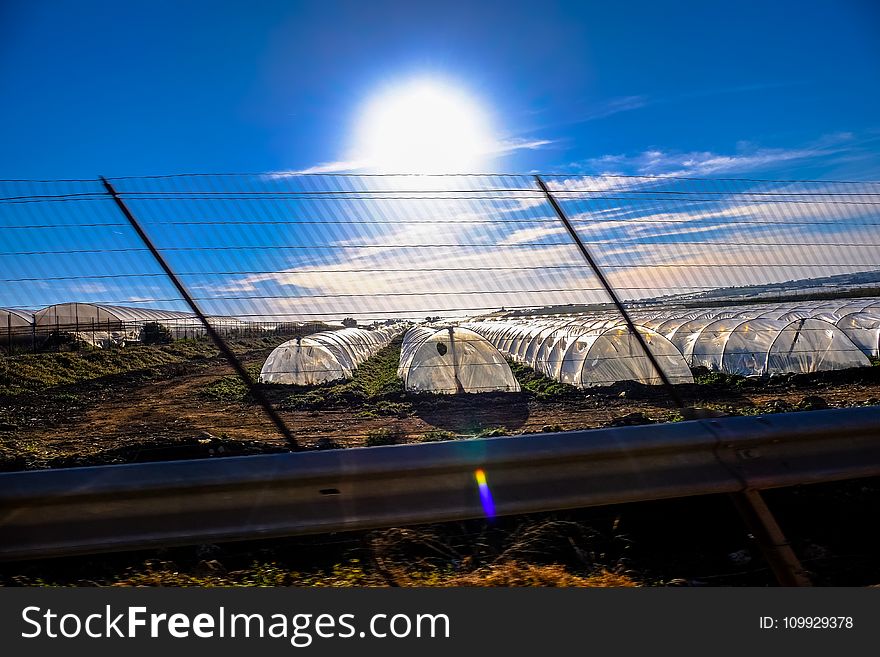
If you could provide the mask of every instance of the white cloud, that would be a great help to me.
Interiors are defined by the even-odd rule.
[[[296,170],[275,172],[270,175],[279,176],[302,175],[315,174],[340,173],[352,172],[368,168],[369,164],[367,162],[356,160],[340,160],[321,163],[300,170]]]
[[[498,244],[503,245],[514,245],[532,243],[536,243],[547,237],[567,234],[566,228],[557,225],[555,226],[539,226],[516,230],[499,241]]]
[[[377,163],[368,159],[354,157],[333,161],[323,162],[303,169],[274,172],[270,176],[279,177],[301,175],[361,172],[377,169]],[[540,149],[555,143],[551,140],[540,138],[529,139],[517,137],[505,137],[488,141],[482,155],[487,158],[492,159],[512,154],[517,151],[528,150],[532,151]]]
[[[674,151],[658,149],[650,149],[634,154],[608,154],[573,163],[572,168],[600,172],[607,175],[614,174],[655,176],[662,177],[695,177],[756,171],[791,162],[838,155],[848,150],[853,134],[844,132],[826,135],[813,142],[797,148],[775,148],[761,147],[749,142],[739,142],[734,153],[721,153],[710,151]]]
[[[581,121],[590,121],[608,117],[616,114],[641,108],[650,104],[648,98],[640,95],[631,95],[622,97],[614,98],[604,102],[594,105],[590,111],[580,118]]]
[[[315,228],[312,239],[335,250],[321,250],[320,260],[301,257],[279,271],[250,275],[228,283],[225,291],[247,296],[248,310],[272,316],[324,314],[336,318],[341,314],[410,316],[478,312],[470,309],[604,301],[601,289],[541,197],[531,193],[518,199],[512,194],[496,200],[424,199],[373,200],[358,205],[359,218],[379,217],[390,222],[379,227],[354,226],[341,235],[331,226]],[[696,203],[683,203],[679,196],[664,196],[658,192],[677,188],[677,181],[666,178],[635,179],[650,182],[651,187],[628,187],[629,194],[601,193],[629,184],[630,179],[595,176],[552,180],[557,190],[595,189],[590,193],[564,195],[572,221],[624,298],[651,297],[669,293],[834,274],[876,267],[876,244],[880,242],[880,230],[866,219],[876,217],[875,206],[823,196],[835,191],[832,185],[782,183],[737,186],[731,191],[707,196]],[[631,201],[632,197],[651,196],[647,204]],[[701,188],[724,191],[710,181]],[[805,190],[813,194],[803,203]]]
[[[543,139],[528,139],[512,137],[511,138],[501,139],[494,142],[491,147],[486,153],[486,155],[496,156],[505,155],[520,150],[536,150],[552,144],[553,140]]]

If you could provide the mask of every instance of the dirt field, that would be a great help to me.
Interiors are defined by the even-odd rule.
[[[178,362],[162,362],[95,378],[0,395],[0,469],[8,470],[259,453],[283,450],[286,445],[260,407],[249,400],[244,388],[221,357],[199,352],[192,358],[188,353]],[[460,396],[406,395],[395,375],[397,350],[391,346],[360,369],[354,382],[308,390],[273,385],[264,388],[304,448],[350,447],[376,444],[578,429],[682,419],[676,408],[662,388],[623,384],[596,391],[575,391],[515,368],[524,388],[523,394],[493,394]],[[767,383],[702,376],[704,383],[678,387],[686,404],[727,413],[752,413],[876,404],[880,398],[880,366],[862,370],[780,378]],[[237,348],[245,365],[256,373],[272,347],[266,344],[242,345]]]
[[[0,585],[260,585],[343,586],[477,585],[481,586],[774,585],[772,575],[726,496],[707,496],[529,516],[340,535],[313,537],[12,564],[0,566]],[[6,362],[5,373],[0,370],[0,470],[10,470],[261,453],[287,449],[285,444],[228,366],[208,343],[134,349],[115,354],[44,354]],[[304,447],[328,448],[574,429],[683,419],[662,388],[622,384],[603,390],[576,391],[514,366],[524,393],[453,397],[406,395],[395,375],[398,353],[393,345],[363,365],[353,380],[309,390],[270,385],[263,388]],[[871,585],[880,582],[877,480],[867,480],[769,491],[766,497],[816,585]],[[686,404],[725,413],[753,414],[880,403],[880,366],[860,370],[754,381],[702,374],[698,384],[677,387]],[[259,340],[233,345],[247,367],[256,373],[273,344]]]

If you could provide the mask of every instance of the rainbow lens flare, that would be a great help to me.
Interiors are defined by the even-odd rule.
[[[487,478],[483,469],[477,469],[474,474],[475,479],[478,487],[481,501],[486,518],[495,518],[495,507],[493,498],[487,482]]]

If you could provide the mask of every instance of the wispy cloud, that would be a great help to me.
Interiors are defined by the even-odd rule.
[[[363,172],[378,168],[378,163],[362,158],[350,158],[323,162],[301,169],[274,172],[270,175],[280,176]],[[491,140],[482,154],[487,158],[491,159],[509,155],[517,151],[527,150],[532,151],[540,149],[553,144],[553,140],[540,138],[524,138],[511,136]]]
[[[354,172],[365,169],[369,167],[369,163],[362,160],[338,160],[321,163],[298,170],[294,170],[274,172],[274,175],[300,175],[317,174],[340,173]]]
[[[569,108],[566,119],[539,124],[532,126],[532,130],[538,131],[543,130],[557,129],[563,126],[570,126],[606,118],[618,114],[635,110],[646,107],[655,103],[648,96],[640,95],[629,95],[600,100],[593,100],[576,102],[573,108]],[[542,114],[548,110],[538,110],[535,114]]]
[[[501,239],[498,244],[503,246],[510,245],[533,243],[537,242],[547,237],[566,234],[566,229],[561,226],[538,226],[530,228],[519,229]]]
[[[594,104],[594,106],[578,119],[583,122],[601,119],[617,114],[638,109],[645,107],[651,103],[647,96],[639,95],[626,96],[613,98],[606,101]]]
[[[710,151],[685,151],[650,149],[632,154],[608,154],[569,164],[569,168],[605,174],[622,174],[677,177],[706,176],[762,170],[787,163],[843,154],[848,150],[853,137],[852,133],[838,133],[824,136],[816,141],[797,148],[776,148],[762,147],[749,142],[740,142],[733,154]]]
[[[536,150],[555,143],[551,140],[547,139],[529,139],[513,137],[505,139],[501,139],[495,142],[491,151],[485,154],[495,156],[508,154],[520,150]]]

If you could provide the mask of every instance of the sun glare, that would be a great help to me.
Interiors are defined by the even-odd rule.
[[[492,150],[493,139],[485,112],[479,105],[465,93],[446,84],[432,80],[418,80],[396,87],[377,96],[367,103],[361,116],[356,137],[356,157],[372,170],[389,173],[471,173],[479,171]]]

